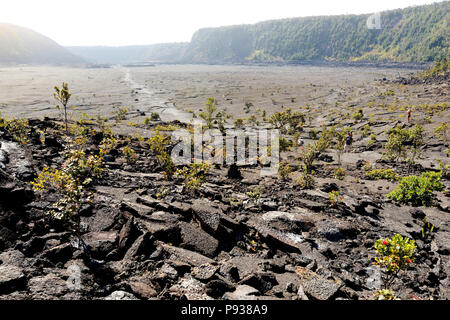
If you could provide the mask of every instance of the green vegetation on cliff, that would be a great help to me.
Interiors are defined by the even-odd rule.
[[[381,12],[381,29],[369,29],[367,25],[369,14],[361,15],[350,15],[307,17],[268,21],[255,24],[203,29],[195,32],[184,60],[209,63],[222,62],[285,60],[387,61],[408,62],[426,62],[450,55],[450,29],[448,23],[450,19],[450,1],[435,4]]]

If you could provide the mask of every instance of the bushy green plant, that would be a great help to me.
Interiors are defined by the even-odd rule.
[[[28,124],[28,120],[24,119],[9,119],[6,117],[0,117],[0,128],[4,128],[12,137],[14,141],[26,145],[29,141],[28,136],[31,132],[30,128]]]
[[[377,141],[376,139],[376,135],[374,134],[370,134],[369,139],[367,143],[367,146],[370,147]]]
[[[315,140],[317,139],[317,134],[318,136],[317,130],[313,129],[312,130],[308,132],[308,135],[310,139]]]
[[[437,138],[444,142],[445,145],[449,144],[448,143],[448,132],[449,130],[448,125],[445,121],[442,125],[439,126],[434,129],[434,133]]]
[[[244,124],[243,119],[239,119],[241,118],[237,119],[234,122],[234,126],[237,128],[242,128]]]
[[[415,159],[420,155],[420,147],[424,146],[423,135],[423,127],[417,124],[414,128],[408,129],[403,129],[399,127],[396,127],[387,131],[388,137],[385,147],[384,158],[395,161],[402,159],[411,163],[414,163]]]
[[[77,218],[76,225],[76,231],[79,236],[80,227],[79,212],[82,205],[90,202],[92,196],[88,189],[94,180],[101,177],[103,170],[101,167],[102,163],[102,158],[97,156],[87,155],[84,151],[71,149],[70,145],[66,151],[65,160],[60,169],[44,167],[35,180],[31,182],[34,191],[42,194],[52,192],[56,192],[59,199],[53,205],[54,209],[49,212],[52,217],[56,219],[71,221],[73,218]]]
[[[156,112],[152,112],[150,117],[151,121],[159,121],[161,120],[160,115]]]
[[[164,168],[164,174],[169,181],[175,172],[176,171],[176,167],[173,161],[171,156],[167,150],[167,149],[170,144],[171,140],[170,136],[162,134],[161,132],[157,130],[152,137],[147,140],[151,150],[155,153],[157,158],[160,162]]]
[[[314,146],[315,145],[309,144],[305,147],[300,147],[300,160],[302,165],[303,171],[310,174],[313,166],[313,163],[316,157],[316,150]]]
[[[125,108],[120,108],[115,112],[114,117],[117,123],[123,120],[126,120],[126,117],[128,113],[128,110]]]
[[[388,169],[376,169],[366,172],[366,177],[369,179],[376,180],[385,179],[391,181],[397,181],[401,178],[400,177],[393,169],[386,168]]]
[[[367,124],[363,126],[361,130],[361,134],[363,138],[368,136],[373,133],[373,131],[370,126],[370,124]]]
[[[402,178],[398,187],[386,196],[387,197],[401,203],[410,203],[413,205],[420,205],[429,206],[432,204],[434,197],[433,191],[441,191],[445,188],[442,182],[441,183],[442,172],[424,172],[420,177],[416,176],[410,176]]]
[[[311,189],[313,188],[315,184],[315,180],[313,176],[313,173],[315,172],[312,171],[309,173],[305,171],[303,171],[300,176],[297,182],[298,182],[299,185],[301,189]]]
[[[359,109],[352,114],[352,118],[357,121],[359,121],[363,119],[364,118],[364,114],[362,109],[361,108]]]
[[[375,295],[375,299],[378,300],[398,300],[395,295],[393,291],[389,289],[380,289]]]
[[[332,126],[328,128],[324,126],[317,141],[315,142],[314,147],[315,145],[315,150],[320,153],[321,152],[325,151],[331,144],[336,131],[335,127],[333,126]]]
[[[336,138],[336,142],[334,148],[337,151],[338,163],[341,164],[341,157],[344,150],[346,138],[348,134],[351,130],[351,128],[347,127],[339,131],[335,130],[334,133]]]
[[[375,256],[376,265],[386,270],[388,276],[385,282],[385,288],[388,288],[397,275],[399,271],[407,269],[414,261],[414,255],[416,247],[414,240],[403,237],[396,233],[390,240],[389,238],[383,239],[379,239],[375,242],[376,258]]]
[[[117,137],[111,132],[110,132],[106,135],[105,135],[103,139],[100,143],[100,155],[103,156],[109,153],[109,152],[117,147],[118,141]]]
[[[189,192],[190,191],[196,190],[203,184],[210,169],[211,165],[205,162],[201,162],[199,163],[195,162],[184,167],[181,169],[179,169],[174,173],[178,176],[182,177],[184,181],[183,182],[184,189]]]
[[[343,180],[345,178],[346,174],[345,170],[341,167],[337,167],[339,168],[334,169],[334,171],[333,175],[334,179]]]
[[[338,191],[335,190],[328,193],[329,195],[330,206],[332,207],[336,207],[338,204],[339,203],[343,201],[344,197],[340,196],[339,191]]]
[[[279,129],[281,133],[285,134],[286,133],[295,131],[297,128],[301,127],[305,120],[304,116],[302,113],[295,111],[294,112],[288,107],[285,111],[279,112],[274,113],[269,119],[269,121],[275,129]]]
[[[290,175],[293,171],[293,168],[289,165],[291,164],[280,164],[279,169],[279,173],[280,177],[282,180],[286,180]]]
[[[252,190],[247,192],[246,193],[246,194],[254,204],[259,204],[260,202],[261,196],[261,192],[259,188],[257,187]]]
[[[279,140],[279,151],[282,152],[289,151],[292,146],[293,146],[293,142],[292,141],[282,137],[280,137]]]
[[[122,152],[125,157],[126,161],[130,164],[135,163],[138,158],[136,151],[129,146],[128,145],[123,147],[122,148]]]

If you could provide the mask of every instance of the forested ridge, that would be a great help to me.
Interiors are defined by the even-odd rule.
[[[297,60],[371,61],[426,62],[449,55],[449,42],[450,1],[435,4],[381,12],[381,29],[371,29],[366,25],[370,14],[358,15],[323,16],[295,18],[267,21],[255,24],[201,29],[194,34],[184,59],[193,62],[213,63],[218,62]]]

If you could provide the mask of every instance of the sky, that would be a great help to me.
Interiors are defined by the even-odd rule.
[[[190,41],[194,32],[201,28],[240,24],[250,24],[266,20],[305,16],[372,13],[416,5],[428,4],[440,1],[432,0],[241,0],[166,0],[161,1],[145,0],[74,0],[70,1],[52,0],[0,0],[0,22],[11,23],[32,29],[49,37],[62,45],[105,45],[110,46],[147,44]]]

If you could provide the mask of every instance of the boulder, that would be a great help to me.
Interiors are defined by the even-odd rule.
[[[114,291],[108,296],[103,299],[106,300],[140,300],[133,295],[133,294],[123,291]]]
[[[205,292],[205,286],[204,284],[188,275],[185,275],[185,277],[180,279],[178,282],[169,288],[169,291],[171,295],[177,298],[184,298],[188,300],[212,300]]]
[[[343,285],[343,284],[335,281],[329,280],[321,276],[314,272],[302,267],[297,267],[295,271],[300,279],[300,283],[302,287],[304,292],[309,298],[317,300],[327,300],[332,299]]]
[[[68,286],[66,281],[54,274],[51,273],[44,276],[35,277],[29,280],[28,285],[28,289],[33,299],[42,300],[52,300],[57,299],[65,294],[68,290]]]
[[[235,288],[230,282],[225,279],[215,279],[210,281],[209,281],[205,287],[206,294],[211,297],[217,299],[223,296],[225,292],[230,291],[231,291]]]
[[[104,232],[91,232],[86,234],[82,236],[82,238],[88,247],[93,257],[99,259],[103,259],[109,253],[117,247],[118,235],[117,231],[112,231],[108,232],[102,231]]]
[[[239,282],[239,284],[244,285],[248,285],[256,289],[263,294],[270,290],[273,287],[278,284],[278,283],[274,274],[265,272],[267,273],[259,273],[251,274],[247,276]]]
[[[118,210],[107,207],[103,207],[103,208],[96,210],[94,215],[90,217],[82,217],[82,221],[85,225],[89,226],[89,231],[94,232],[107,231],[111,229],[119,218],[120,214]]]
[[[260,294],[258,290],[250,286],[246,285],[239,285],[234,292],[228,292],[224,294],[223,298],[226,300],[257,300],[256,296]]]
[[[124,256],[123,260],[132,260],[138,256],[138,255],[145,254],[149,254],[151,249],[153,246],[153,242],[154,240],[148,232],[143,233],[145,234],[140,235],[127,251]]]
[[[202,228],[210,234],[217,235],[219,239],[226,238],[230,238],[237,231],[239,227],[239,223],[238,223],[223,213],[222,210],[213,205],[211,201],[201,199],[197,199],[193,201],[192,209],[194,214],[201,224]]]
[[[10,265],[6,265],[2,264],[0,267],[0,294],[4,293],[8,293],[22,289],[25,285],[26,280],[22,268],[16,266]]]
[[[23,253],[22,253],[18,250],[10,250],[0,253],[0,265],[8,265],[20,267],[24,261],[25,257]]]
[[[63,243],[65,244],[58,245],[51,248],[43,252],[42,256],[43,256],[53,263],[64,262],[62,263],[66,262],[72,258],[72,255],[74,251],[74,247],[69,243]]]
[[[219,267],[214,265],[208,264],[204,264],[193,268],[191,272],[191,275],[195,278],[201,281],[207,281],[211,279],[215,275],[219,268]]]
[[[215,261],[205,256],[195,252],[181,248],[158,242],[159,245],[165,252],[169,257],[170,260],[174,261],[178,260],[188,264],[192,266],[199,266],[203,264],[211,264]]]
[[[182,222],[178,225],[180,226],[182,242],[181,247],[194,251],[211,258],[214,257],[218,250],[219,246],[219,241],[201,229],[189,223]]]
[[[133,293],[137,296],[144,299],[149,299],[153,298],[157,296],[157,292],[153,286],[145,282],[136,280],[131,280],[133,281],[128,282],[128,284],[132,292]]]

